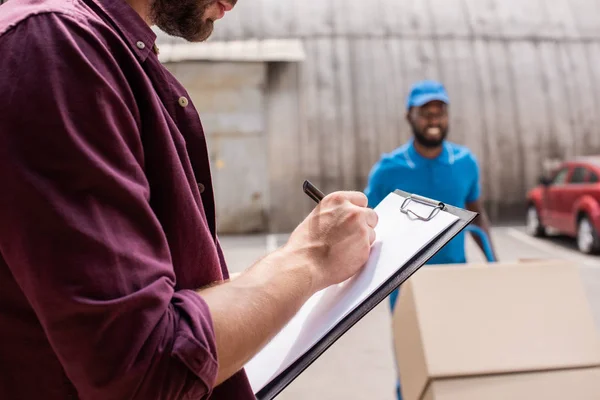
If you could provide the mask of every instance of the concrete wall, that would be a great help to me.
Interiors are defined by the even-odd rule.
[[[246,233],[268,230],[267,220],[268,192],[267,144],[265,122],[265,103],[266,65],[262,63],[233,63],[188,62],[165,65],[184,84],[201,116],[209,147],[216,201],[218,230],[222,233]]]

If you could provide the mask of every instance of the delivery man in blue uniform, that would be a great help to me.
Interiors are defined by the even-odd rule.
[[[369,200],[369,206],[375,207],[390,193],[397,189],[427,197],[444,203],[476,212],[481,214],[473,223],[481,228],[489,238],[490,228],[487,216],[480,200],[481,192],[479,167],[476,159],[469,149],[446,140],[449,127],[448,109],[449,105],[449,97],[443,85],[437,81],[426,80],[414,83],[407,100],[407,120],[413,131],[413,137],[410,141],[389,154],[384,154],[371,170],[365,192]],[[427,263],[430,264],[461,264],[466,262],[464,233],[454,238]],[[391,307],[393,311],[398,294],[398,289],[390,296]],[[485,252],[484,244],[479,236],[474,236],[481,250]],[[397,386],[398,398],[401,399],[400,386]],[[496,259],[492,244],[492,257]]]

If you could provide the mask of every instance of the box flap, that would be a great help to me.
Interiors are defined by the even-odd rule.
[[[600,368],[581,369],[534,373],[514,374],[474,378],[445,379],[433,381],[424,396],[423,400],[522,400],[563,400],[567,399],[588,400],[597,400],[600,396]]]

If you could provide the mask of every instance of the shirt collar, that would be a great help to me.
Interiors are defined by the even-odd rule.
[[[156,51],[155,41],[157,37],[154,32],[131,6],[124,0],[88,0],[95,4],[103,11],[106,16],[116,27],[124,37],[132,51],[141,62],[146,60],[151,51]]]
[[[429,163],[439,163],[443,164],[450,165],[454,164],[454,152],[452,151],[451,144],[444,140],[442,151],[439,156],[433,159],[426,158],[421,155],[416,149],[414,145],[414,138],[412,138],[409,143],[408,148],[407,155],[410,161],[414,165],[423,165]]]

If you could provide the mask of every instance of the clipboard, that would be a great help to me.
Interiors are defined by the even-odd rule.
[[[436,254],[451,240],[460,233],[477,217],[477,213],[455,207],[427,198],[397,190],[392,193],[403,198],[401,205],[398,211],[412,219],[427,222],[435,218],[439,212],[444,211],[457,217],[456,221],[400,267],[391,277],[347,315],[330,331],[299,358],[254,394],[258,400],[270,400],[275,398],[330,347],[352,327],[385,299],[414,273]],[[420,211],[414,211],[417,205]]]

